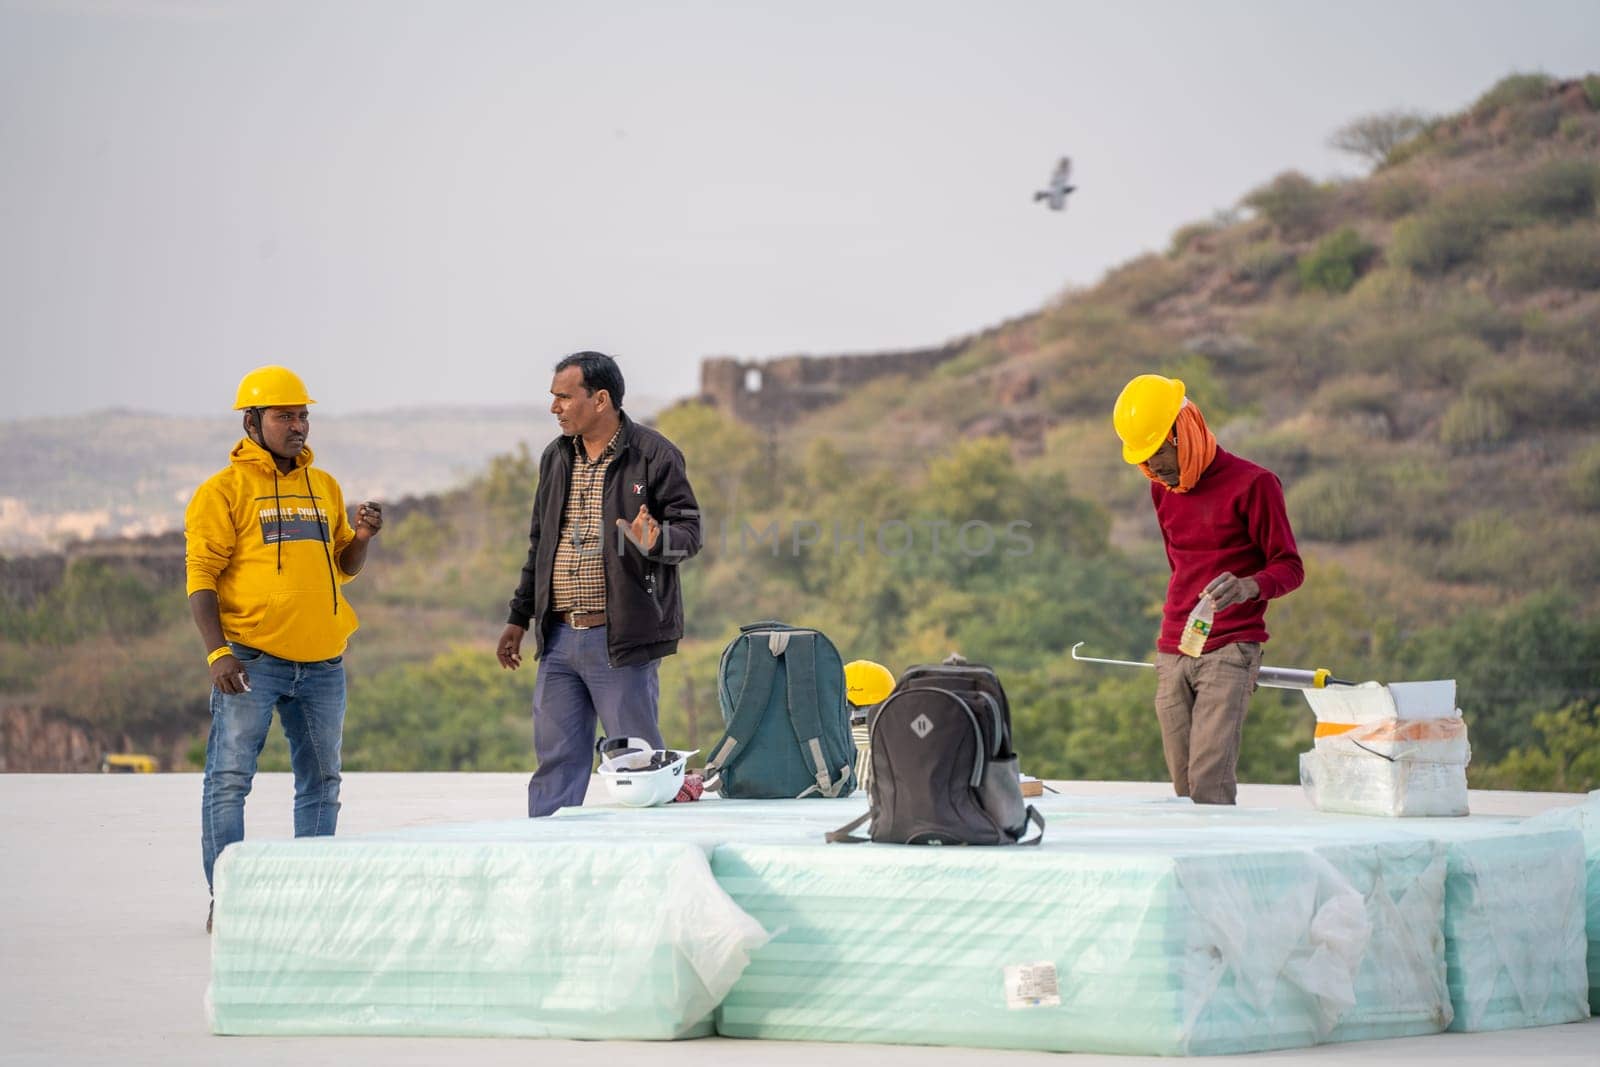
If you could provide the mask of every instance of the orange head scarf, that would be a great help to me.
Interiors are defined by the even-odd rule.
[[[1170,486],[1153,472],[1147,462],[1139,465],[1144,474],[1152,481],[1170,491],[1184,493],[1192,489],[1215,458],[1217,447],[1216,438],[1208,428],[1198,407],[1191,401],[1186,399],[1175,420],[1178,441],[1179,481],[1176,486]]]

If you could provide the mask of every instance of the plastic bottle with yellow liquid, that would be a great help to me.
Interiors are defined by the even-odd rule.
[[[1202,594],[1187,620],[1180,638],[1179,649],[1182,654],[1197,658],[1201,656],[1208,638],[1213,628],[1214,614],[1214,607],[1211,597],[1207,594]]]

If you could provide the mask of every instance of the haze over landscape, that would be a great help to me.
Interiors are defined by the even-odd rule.
[[[1073,643],[1124,659],[1147,656],[1167,571],[1143,479],[1121,461],[1106,415],[1123,382],[1145,370],[1181,377],[1224,446],[1277,472],[1306,563],[1306,585],[1272,609],[1272,660],[1374,679],[1454,678],[1472,733],[1474,785],[1577,790],[1600,784],[1600,396],[1590,369],[1600,334],[1600,74],[1587,10],[1554,2],[1511,13],[1478,5],[1004,8],[1008,22],[961,7],[624,11],[613,18],[500,5],[314,8],[93,3],[0,8],[4,184],[0,345],[10,373],[0,425],[0,517],[35,539],[0,541],[0,695],[7,769],[90,769],[98,751],[150,751],[167,769],[198,765],[207,709],[179,584],[182,538],[68,540],[175,527],[185,498],[238,432],[229,404],[239,374],[270,357],[304,372],[319,403],[310,444],[354,499],[377,494],[397,505],[351,600],[363,622],[350,656],[349,769],[484,770],[527,767],[527,694],[486,652],[523,556],[551,362],[580,345],[621,352],[634,411],[699,393],[698,358],[940,347],[886,359],[767,363],[759,395],[740,392],[740,366],[713,363],[716,403],[668,403],[652,418],[682,449],[712,528],[785,531],[771,553],[715,543],[684,573],[688,632],[661,675],[664,736],[698,748],[714,727],[718,654],[740,622],[777,616],[821,628],[852,656],[901,667],[961,649],[1002,667],[1031,774],[1157,780],[1164,772],[1144,680],[1072,662]],[[907,557],[787,540],[800,521],[1029,528],[1032,552],[969,557],[920,542]],[[1290,782],[1311,730],[1300,700],[1257,694],[1239,768],[1248,781]],[[1080,187],[1060,214],[1030,200],[1064,151]],[[1334,154],[1329,135],[1364,117],[1393,133]]]
[[[552,359],[583,346],[620,353],[634,392],[668,398],[693,394],[699,357],[869,350],[941,342],[1027,310],[1166,240],[1175,227],[1229,207],[1264,176],[1292,167],[1320,177],[1359,170],[1325,142],[1351,116],[1394,107],[1454,111],[1511,70],[1582,71],[1600,48],[1592,6],[1582,2],[1464,3],[1006,5],[998,10],[954,3],[553,6],[505,2],[300,5],[143,0],[0,3],[0,357],[6,368],[0,421],[120,408],[169,414],[220,415],[242,371],[275,360],[303,370],[326,416],[420,405],[542,403]],[[1030,201],[1061,154],[1073,155],[1080,189],[1059,216]]]

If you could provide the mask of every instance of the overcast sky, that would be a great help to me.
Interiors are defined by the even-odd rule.
[[[1143,251],[1163,247],[1175,226],[1207,217],[1284,168],[1326,177],[1359,169],[1325,145],[1328,132],[1355,115],[1397,107],[1456,110],[1514,69],[1572,76],[1600,66],[1600,15],[1594,2],[898,3],[276,3],[0,1],[0,420],[119,407],[178,413],[226,412],[242,372],[279,361],[302,372],[325,412],[545,400],[552,361],[578,347],[619,353],[631,392],[670,397],[696,392],[700,357],[861,351],[937,343],[1025,311]],[[1071,154],[1080,188],[1061,215],[1030,201],[1060,155]]]

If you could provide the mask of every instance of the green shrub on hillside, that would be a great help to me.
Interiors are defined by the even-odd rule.
[[[1440,421],[1439,436],[1441,442],[1449,447],[1468,451],[1489,447],[1504,441],[1510,434],[1513,422],[1499,403],[1491,399],[1475,396],[1463,396],[1454,401],[1445,411]]]
[[[991,340],[985,340],[974,343],[954,358],[938,365],[935,373],[942,377],[951,378],[961,378],[992,365],[1004,361],[1007,353]]]
[[[1499,236],[1491,245],[1489,259],[1496,269],[1498,280],[1512,292],[1523,293],[1553,287],[1587,289],[1600,288],[1600,226],[1591,225],[1586,227],[1544,226],[1515,231]]]
[[[1522,329],[1519,316],[1479,293],[1458,291],[1445,294],[1446,298],[1441,304],[1441,311],[1453,329],[1463,334],[1481,339],[1484,343],[1497,350],[1502,350],[1522,340]]]
[[[1302,298],[1291,302],[1279,301],[1266,305],[1244,325],[1244,334],[1264,351],[1266,364],[1277,372],[1288,373],[1296,385],[1313,384],[1333,375],[1346,365],[1348,358],[1348,339],[1339,309],[1320,299]]]
[[[1584,160],[1563,159],[1551,161],[1519,177],[1508,189],[1482,185],[1460,189],[1420,213],[1397,224],[1389,252],[1391,261],[1422,275],[1440,276],[1455,267],[1475,260],[1486,241],[1498,232],[1540,220],[1572,220],[1593,215],[1600,183],[1600,165]]]
[[[1508,196],[1507,213],[1518,218],[1564,221],[1592,216],[1595,212],[1597,194],[1600,190],[1600,164],[1583,159],[1557,159],[1544,164],[1521,176]]]
[[[1424,205],[1429,195],[1427,187],[1418,180],[1407,178],[1397,178],[1373,183],[1370,189],[1370,205],[1384,219],[1394,219],[1411,213]]]
[[[1571,114],[1562,117],[1558,127],[1558,134],[1567,142],[1577,142],[1583,139],[1593,127],[1593,122],[1591,116]]]
[[[1411,352],[1408,364],[1410,377],[1425,384],[1457,388],[1463,385],[1478,369],[1494,359],[1495,351],[1476,335],[1447,334],[1429,338],[1420,344]]]
[[[1516,73],[1503,78],[1482,95],[1474,104],[1471,109],[1474,114],[1485,115],[1505,107],[1541,100],[1554,82],[1549,75],[1542,73]]]
[[[1135,313],[1148,312],[1163,301],[1184,291],[1195,278],[1195,266],[1186,260],[1175,260],[1149,253],[1109,272],[1101,283],[1099,295],[1109,300],[1126,306]]]
[[[1319,241],[1315,248],[1298,260],[1298,274],[1302,286],[1309,289],[1319,289],[1330,293],[1341,294],[1348,291],[1375,256],[1378,249],[1367,241],[1352,227],[1345,227]]]
[[[1184,225],[1174,232],[1171,238],[1167,254],[1172,259],[1184,254],[1194,240],[1216,233],[1218,228],[1214,222],[1203,221]]]
[[[1482,244],[1501,223],[1499,198],[1480,190],[1470,190],[1453,195],[1424,212],[1406,219],[1396,225],[1388,254],[1391,261],[1420,275],[1440,275],[1475,258]]]
[[[1528,352],[1509,360],[1503,359],[1484,367],[1468,381],[1466,396],[1493,401],[1510,418],[1513,427],[1525,427],[1542,432],[1562,427],[1592,425],[1600,398],[1600,384],[1582,362],[1562,359],[1553,355]]]
[[[1344,543],[1371,537],[1383,532],[1388,522],[1385,486],[1357,468],[1338,468],[1315,471],[1287,485],[1286,504],[1291,523],[1299,536],[1306,539]]]
[[[1379,415],[1392,419],[1398,407],[1400,387],[1398,377],[1392,374],[1354,374],[1330,382],[1319,389],[1310,402],[1311,409],[1334,418],[1350,416]]]
[[[1362,276],[1352,290],[1347,305],[1365,315],[1379,313],[1389,314],[1397,311],[1412,312],[1424,301],[1425,285],[1409,271],[1382,265],[1375,266]]]
[[[1247,194],[1242,202],[1267,217],[1285,238],[1294,239],[1310,236],[1320,228],[1332,198],[1329,190],[1298,172],[1290,171],[1280,175],[1267,184]]]
[[[1515,136],[1529,141],[1549,137],[1557,131],[1564,110],[1561,103],[1555,99],[1525,106],[1513,113],[1510,124],[1510,129]]]
[[[1600,75],[1585,75],[1582,80],[1582,84],[1588,104],[1592,110],[1600,110]]]
[[[1591,296],[1557,312],[1531,311],[1525,316],[1523,327],[1530,341],[1542,348],[1560,353],[1570,359],[1590,359],[1600,348],[1600,296]]]
[[[1488,512],[1468,516],[1455,523],[1448,541],[1434,556],[1435,574],[1451,581],[1483,581],[1506,582],[1526,573],[1529,567],[1527,530],[1514,517]]]
[[[1280,427],[1257,428],[1227,442],[1224,447],[1274,472],[1287,487],[1308,473],[1319,461],[1318,453],[1304,435],[1295,429]]]
[[[1573,458],[1566,472],[1566,485],[1579,507],[1593,511],[1600,511],[1600,442],[1587,446]]]
[[[1294,254],[1277,241],[1269,239],[1246,245],[1236,255],[1233,270],[1236,278],[1264,285],[1272,281],[1295,262]]]

